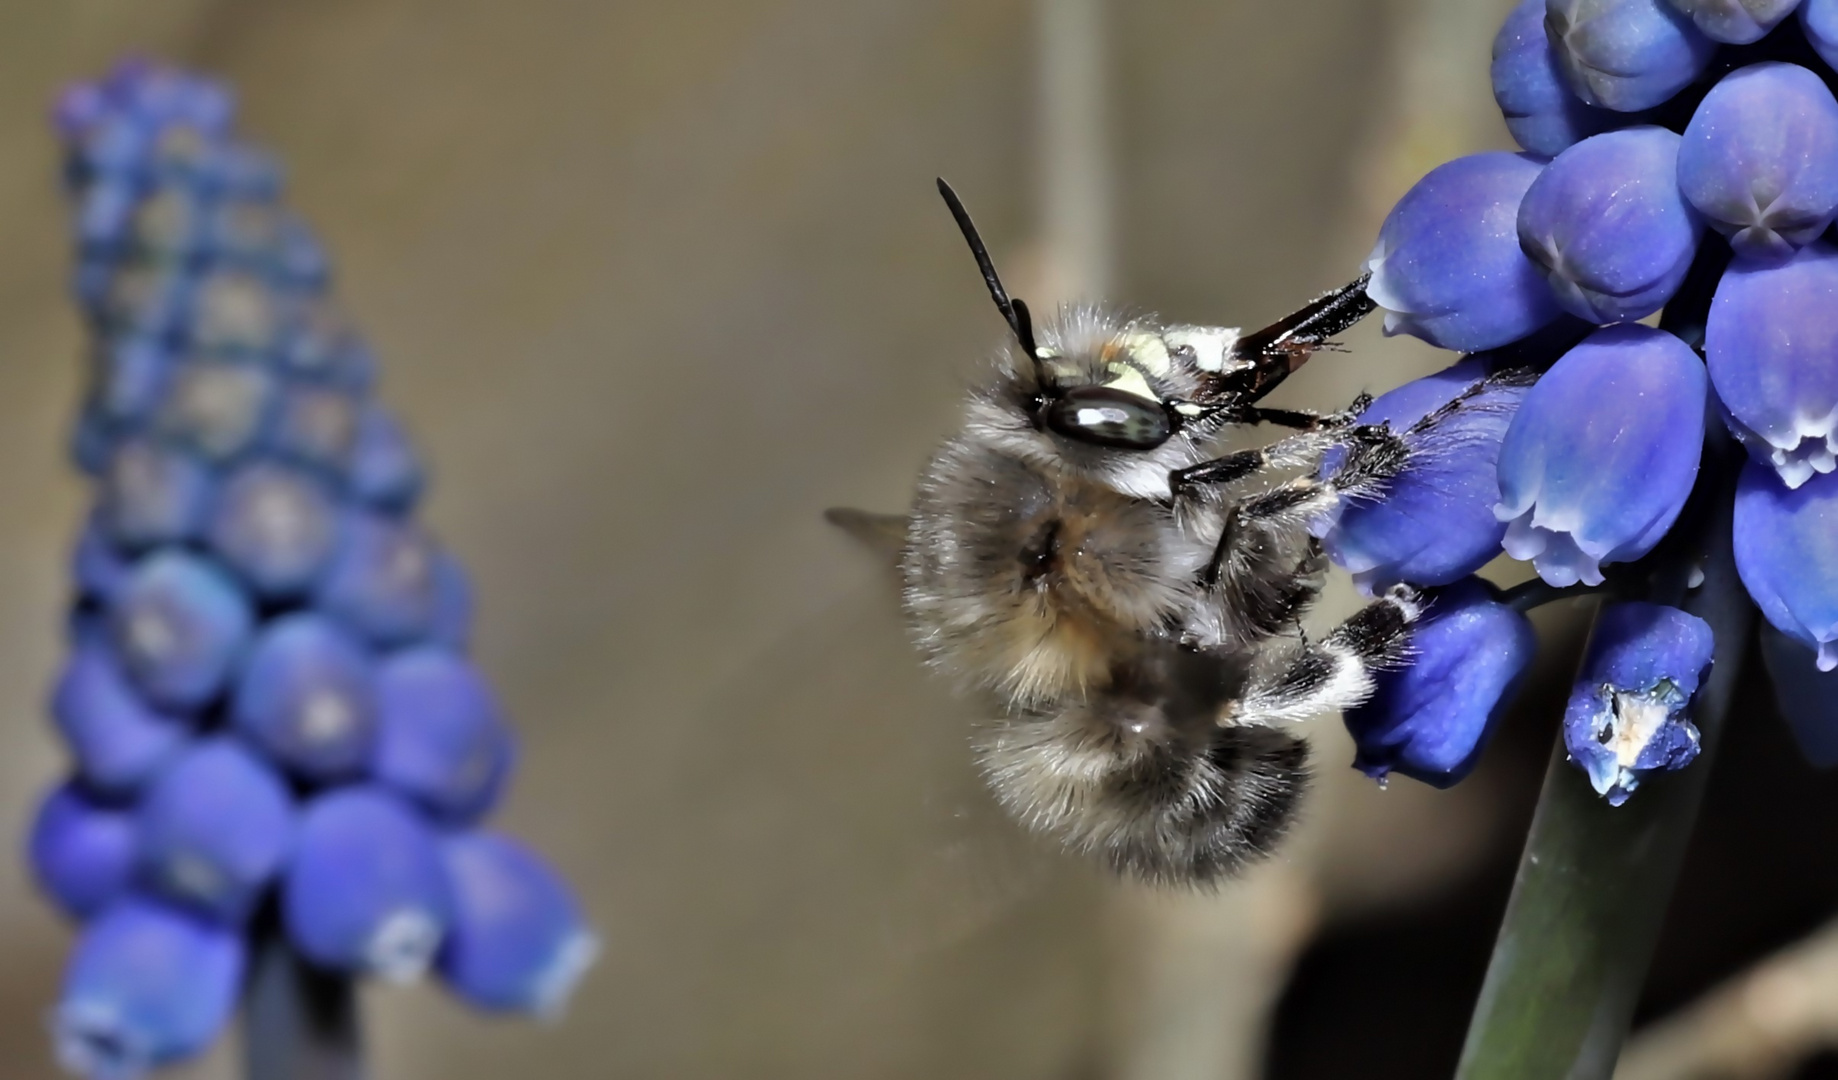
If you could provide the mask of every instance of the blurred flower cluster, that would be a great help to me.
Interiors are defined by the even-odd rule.
[[[1346,506],[1320,529],[1326,549],[1368,589],[1402,581],[1442,590],[1411,667],[1385,674],[1375,700],[1348,717],[1365,770],[1452,784],[1471,767],[1533,651],[1520,607],[1469,576],[1500,552],[1528,562],[1550,588],[1607,586],[1608,599],[1564,722],[1568,750],[1600,794],[1619,803],[1651,772],[1685,766],[1698,752],[1689,703],[1713,650],[1708,626],[1681,611],[1636,603],[1618,583],[1651,577],[1636,567],[1678,523],[1720,426],[1748,452],[1733,503],[1736,569],[1771,628],[1767,653],[1782,705],[1812,760],[1838,760],[1838,672],[1838,593],[1838,246],[1831,227],[1838,210],[1838,0],[1522,0],[1507,18],[1493,45],[1492,80],[1496,100],[1521,151],[1472,154],[1431,170],[1389,213],[1370,258],[1370,297],[1385,309],[1385,329],[1475,356],[1377,399],[1364,419],[1409,429],[1417,461],[1380,501]]]
[[[413,517],[423,473],[397,421],[373,398],[374,359],[331,302],[326,259],[309,229],[284,207],[276,164],[232,132],[233,101],[220,85],[163,67],[127,61],[101,81],[71,88],[56,109],[74,212],[76,296],[91,332],[90,388],[75,429],[74,458],[93,481],[94,507],[74,552],[76,587],[68,661],[53,692],[52,716],[74,760],[73,775],[42,803],[28,847],[41,889],[81,925],[54,1022],[64,1063],[83,1076],[119,1080],[206,1048],[232,1015],[255,934],[278,933],[311,964],[339,972],[408,981],[434,967],[457,996],[486,1009],[543,1012],[558,1009],[595,947],[578,906],[554,871],[515,840],[479,828],[510,773],[514,744],[489,687],[466,655],[471,602],[462,568]]]

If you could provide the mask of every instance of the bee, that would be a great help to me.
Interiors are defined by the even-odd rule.
[[[994,705],[995,718],[975,736],[978,764],[1000,803],[1026,826],[1133,879],[1199,885],[1228,875],[1270,850],[1293,819],[1308,778],[1307,748],[1288,723],[1365,700],[1375,671],[1400,660],[1423,600],[1406,587],[1388,591],[1315,642],[1303,637],[1298,621],[1322,590],[1326,564],[1309,525],[1347,498],[1375,497],[1408,461],[1407,445],[1387,428],[1356,423],[1369,398],[1336,415],[1262,408],[1258,402],[1317,351],[1372,310],[1363,277],[1258,331],[1169,324],[1095,307],[1068,307],[1038,329],[1025,302],[1010,298],[967,211],[942,179],[938,188],[969,245],[1010,337],[968,399],[963,424],[925,466],[899,549],[903,607],[920,649],[934,669]],[[1265,447],[1221,454],[1222,435],[1258,423],[1290,431]]]

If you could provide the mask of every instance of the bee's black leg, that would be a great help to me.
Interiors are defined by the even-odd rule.
[[[1421,596],[1407,586],[1396,586],[1347,619],[1319,642],[1305,643],[1283,670],[1263,680],[1253,680],[1231,716],[1240,723],[1273,723],[1306,719],[1323,711],[1348,708],[1366,701],[1373,689],[1373,673],[1399,663],[1404,657],[1411,628],[1423,612]]]

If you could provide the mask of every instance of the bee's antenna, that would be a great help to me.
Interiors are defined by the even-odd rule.
[[[972,251],[992,298],[1027,355],[1038,365],[1040,360],[1029,313],[1024,302],[1010,298],[1001,281],[985,246],[964,205],[950,185],[942,178],[937,178],[937,187]]]

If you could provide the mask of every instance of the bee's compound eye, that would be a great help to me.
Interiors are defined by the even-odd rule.
[[[1174,422],[1168,411],[1161,403],[1108,387],[1081,387],[1065,391],[1049,404],[1046,411],[1046,423],[1051,430],[1068,438],[1096,445],[1125,449],[1149,450],[1164,444],[1174,434]]]

